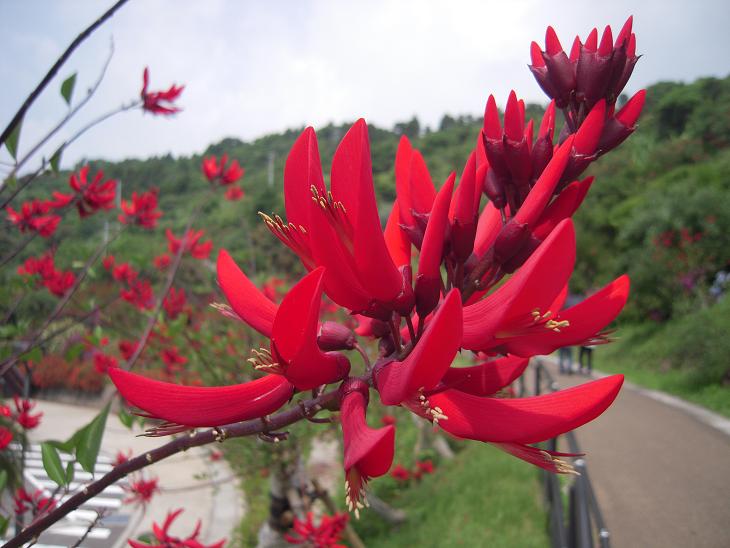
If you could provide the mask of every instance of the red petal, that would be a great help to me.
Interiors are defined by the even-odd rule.
[[[225,249],[221,249],[218,256],[217,265],[217,275],[220,286],[232,308],[240,318],[256,330],[267,337],[271,336],[273,323],[278,309],[277,305],[265,296],[247,277],[236,264]]]
[[[612,31],[610,26],[606,26],[603,33],[600,45],[598,50],[598,54],[603,57],[608,56],[612,52],[613,48],[613,42]]]
[[[345,357],[336,353],[322,353],[317,343],[319,312],[321,303],[324,268],[318,268],[301,279],[287,294],[282,301],[273,324],[271,340],[272,354],[284,371],[285,377],[300,390],[306,390],[341,379],[349,370],[349,363]]]
[[[459,290],[453,289],[446,297],[428,325],[413,351],[401,362],[392,362],[381,368],[376,375],[376,385],[384,405],[397,405],[416,394],[420,388],[428,390],[436,386],[450,366],[459,348],[462,336],[462,308]]]
[[[437,304],[441,286],[440,280],[441,276],[440,266],[443,252],[449,208],[455,181],[455,173],[452,173],[440,190],[434,203],[425,232],[419,256],[418,273],[416,281],[416,296],[419,316],[426,316]]]
[[[493,95],[490,95],[485,109],[484,122],[484,126],[483,130],[488,139],[493,140],[497,140],[502,138],[502,130],[499,117],[499,113]]]
[[[552,26],[548,26],[546,32],[546,52],[550,55],[555,55],[562,52],[563,50],[562,46],[559,40],[555,31]]]
[[[579,207],[584,199],[593,182],[594,177],[590,176],[581,181],[576,181],[567,186],[550,204],[544,211],[533,230],[533,234],[540,240],[544,240],[559,222],[572,216]]]
[[[287,402],[293,393],[293,386],[281,376],[271,375],[246,383],[236,385],[217,387],[199,387],[185,386],[157,381],[117,368],[111,368],[107,372],[121,394],[128,402],[155,417],[186,426],[197,427],[207,427],[218,426],[261,417],[274,412]]]
[[[614,46],[617,48],[621,46],[623,42],[631,36],[632,32],[633,16],[630,16],[626,21],[623,26],[618,35]]]
[[[401,214],[400,206],[397,198],[393,205],[385,228],[384,235],[386,245],[393,262],[398,267],[411,264],[411,243],[404,231],[400,228],[401,220],[400,214]]]
[[[478,303],[464,307],[463,313],[464,325],[463,347],[473,350],[485,350],[494,344],[494,337],[501,326],[506,324],[511,318],[527,315],[536,308],[544,312],[564,287],[572,271],[575,258],[575,234],[571,220],[565,220],[559,224],[517,272],[501,287]]]
[[[566,320],[571,324],[557,332],[546,329],[544,332],[504,340],[504,348],[511,353],[523,356],[531,356],[539,354],[548,354],[560,347],[577,345],[587,341],[594,337],[617,317],[625,305],[628,298],[630,282],[628,276],[623,275],[580,303],[559,313],[554,319],[558,321]]]
[[[285,206],[288,221],[297,225],[309,226],[309,206],[312,201],[312,194],[311,187],[315,186],[320,196],[326,196],[326,190],[324,184],[315,130],[308,126],[295,142],[290,151],[286,161],[284,172],[284,184]]]
[[[641,90],[632,97],[616,115],[615,118],[626,127],[633,127],[640,115],[644,105],[646,94],[646,90]]]
[[[352,392],[343,399],[341,404],[340,413],[343,435],[344,457],[344,467],[346,471],[356,467],[362,475],[369,477],[376,477],[384,475],[391,466],[394,453],[395,428],[391,425],[376,429],[370,428],[365,419],[365,398],[360,392]]]
[[[414,149],[411,157],[410,178],[410,183],[413,209],[419,213],[425,214],[431,211],[436,195],[436,191],[430,174],[424,159],[419,151]]]
[[[606,100],[601,98],[591,110],[586,118],[576,133],[574,144],[575,150],[579,153],[585,155],[590,155],[594,153],[602,132],[605,120],[606,110]]]
[[[499,210],[494,207],[493,203],[490,200],[486,205],[480,216],[478,221],[474,247],[474,253],[479,257],[483,256],[486,252],[494,243],[502,227],[501,215]]]
[[[585,49],[592,53],[596,52],[598,45],[598,33],[597,28],[593,28],[586,39],[584,45]]]
[[[430,407],[439,407],[448,418],[439,420],[439,424],[445,431],[462,438],[487,442],[510,443],[534,443],[546,440],[579,427],[597,417],[606,410],[616,397],[623,382],[623,375],[613,375],[596,381],[541,396],[515,399],[483,398],[453,390],[429,396]]]
[[[400,210],[400,217],[403,223],[407,226],[413,226],[415,222],[413,218],[411,210],[413,210],[410,179],[411,161],[413,150],[408,137],[403,135],[400,139],[396,153],[395,168],[395,172],[396,192],[398,199]]]
[[[573,144],[573,137],[571,136],[556,151],[529,193],[525,201],[514,217],[514,222],[528,225],[531,227],[535,224],[539,216],[543,211],[551,198],[557,185],[561,178],[567,164]]]
[[[447,370],[442,380],[443,384],[457,390],[478,396],[486,396],[494,394],[503,388],[509,385],[523,373],[529,362],[529,358],[523,358],[515,356],[508,356],[496,360],[483,363],[472,367],[456,368],[452,367]]]

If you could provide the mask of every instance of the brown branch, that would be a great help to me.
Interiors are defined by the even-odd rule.
[[[118,0],[115,4],[74,39],[68,47],[58,59],[38,85],[30,94],[16,113],[10,122],[0,135],[0,146],[5,143],[10,134],[20,122],[27,111],[40,94],[55,76],[62,66],[78,46],[121,7],[128,1],[126,0]]]
[[[306,401],[304,406],[296,406],[273,415],[266,421],[256,419],[208,430],[192,435],[184,435],[158,448],[131,459],[116,467],[96,481],[89,484],[46,515],[38,519],[6,543],[2,548],[18,548],[37,537],[44,531],[84,503],[99,494],[107,487],[131,473],[193,447],[200,446],[230,438],[243,437],[280,429],[304,419],[304,407],[311,410],[315,407],[332,410],[338,406],[338,388],[320,396]]]

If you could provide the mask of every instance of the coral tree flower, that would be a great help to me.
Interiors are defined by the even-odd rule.
[[[159,478],[153,478],[146,480],[143,478],[138,478],[123,489],[130,495],[123,500],[124,504],[137,503],[144,505],[148,504],[156,493],[159,493]]]
[[[334,352],[323,352],[318,345],[318,321],[323,289],[324,269],[318,268],[306,276],[290,290],[279,306],[272,327],[270,351],[255,351],[251,361],[256,369],[282,375],[299,390],[307,390],[343,379],[350,372],[350,363],[344,355]]]
[[[18,269],[18,274],[25,276],[37,276],[37,283],[46,287],[50,293],[60,298],[74,285],[76,278],[72,271],[62,271],[55,268],[54,250],[49,250],[39,258],[29,257]]]
[[[333,516],[323,515],[320,520],[319,524],[315,525],[312,512],[308,512],[305,520],[294,519],[293,528],[293,533],[286,533],[284,537],[288,544],[309,546],[319,548],[344,548],[346,546],[338,543],[350,517],[345,513],[337,513]]]
[[[51,208],[50,202],[35,199],[31,201],[23,203],[18,213],[11,206],[6,206],[7,216],[8,220],[18,228],[22,232],[36,232],[42,237],[46,238],[51,236],[56,230],[61,219],[60,215],[50,214]]]
[[[43,412],[31,414],[32,409],[35,407],[36,403],[30,400],[22,399],[17,396],[14,396],[14,403],[16,411],[13,417],[18,424],[24,429],[29,430],[36,428],[40,424]]]
[[[359,509],[363,507],[364,488],[369,478],[385,475],[392,464],[394,453],[395,427],[391,424],[375,430],[368,426],[366,420],[366,409],[369,398],[369,387],[365,382],[357,379],[349,379],[341,386],[341,423],[343,435],[345,477],[346,481],[346,500],[349,510],[359,514]]]
[[[184,86],[171,85],[169,89],[165,91],[149,91],[149,70],[146,66],[143,73],[143,87],[140,94],[142,102],[142,108],[145,112],[149,112],[156,115],[172,115],[182,110],[173,104],[179,97],[184,89]]]
[[[218,426],[265,416],[275,411],[287,402],[293,393],[293,386],[283,377],[276,375],[267,375],[262,378],[242,384],[217,387],[201,387],[185,386],[157,381],[116,368],[108,371],[110,377],[123,397],[130,403],[146,412],[151,416],[174,424],[191,427]]]
[[[103,171],[99,170],[91,181],[89,179],[89,166],[87,165],[80,169],[78,173],[74,173],[70,176],[69,185],[76,193],[77,197],[76,204],[80,217],[85,217],[90,215],[101,209],[108,210],[114,207],[114,202],[117,184],[116,180],[108,180],[104,181],[104,176]],[[70,202],[72,197],[58,193],[54,193],[58,200]]]
[[[287,159],[284,175],[285,200],[287,223],[277,216],[273,218],[262,214],[269,229],[298,255],[307,269],[311,270],[319,266],[326,267],[324,286],[329,297],[338,304],[353,311],[375,317],[387,318],[391,310],[409,307],[407,295],[403,295],[403,278],[392,259],[382,233],[374,192],[367,126],[362,118],[352,126],[340,143],[333,158],[331,174],[331,190],[324,186],[316,136],[312,128],[307,128],[295,143]]]
[[[158,189],[153,189],[142,193],[133,192],[131,201],[121,200],[121,208],[123,213],[119,215],[119,221],[124,224],[133,224],[148,229],[156,228],[157,220],[164,214],[157,209],[158,205]]]
[[[133,548],[221,548],[227,543],[225,539],[219,541],[212,544],[206,545],[202,543],[198,540],[201,530],[201,521],[198,519],[195,529],[188,537],[184,539],[177,537],[171,535],[169,531],[173,523],[183,511],[183,508],[170,512],[169,510],[162,526],[153,522],[152,528],[155,539],[153,544],[143,543],[139,541],[132,540],[128,540],[129,545]]]
[[[182,238],[177,238],[168,227],[166,234],[168,241],[169,252],[175,256],[182,245],[184,245],[184,252],[189,252],[193,258],[202,260],[208,258],[212,249],[213,244],[211,240],[204,242],[199,241],[204,235],[204,231],[189,229]]]
[[[216,183],[222,186],[230,185],[241,179],[246,171],[241,167],[238,160],[232,160],[229,165],[227,154],[223,154],[219,161],[215,156],[211,156],[204,159],[201,168],[204,175],[210,183]]]

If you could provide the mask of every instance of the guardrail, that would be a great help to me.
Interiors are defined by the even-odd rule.
[[[578,457],[572,464],[580,475],[575,476],[569,488],[567,508],[567,515],[563,501],[559,476],[548,471],[544,471],[545,493],[550,509],[550,518],[549,523],[552,548],[593,548],[597,545],[601,548],[610,548],[610,533],[603,518],[588,472],[585,459]],[[547,391],[553,392],[559,390],[559,386],[550,372],[540,359],[533,361],[534,377],[534,394],[539,395]],[[582,453],[575,435],[572,431],[563,435],[567,443],[569,452],[574,453]],[[558,437],[547,441],[548,450],[556,451],[558,446]],[[520,392],[524,393],[526,389],[524,379],[520,386]]]

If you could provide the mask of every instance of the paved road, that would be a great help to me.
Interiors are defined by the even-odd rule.
[[[588,469],[612,536],[612,546],[616,548],[632,547],[730,548],[730,436],[702,422],[685,411],[648,397],[636,388],[624,387],[613,406],[597,420],[577,430],[578,441],[587,455]],[[562,388],[586,382],[587,378],[577,375],[559,375],[556,367],[549,365]]]

